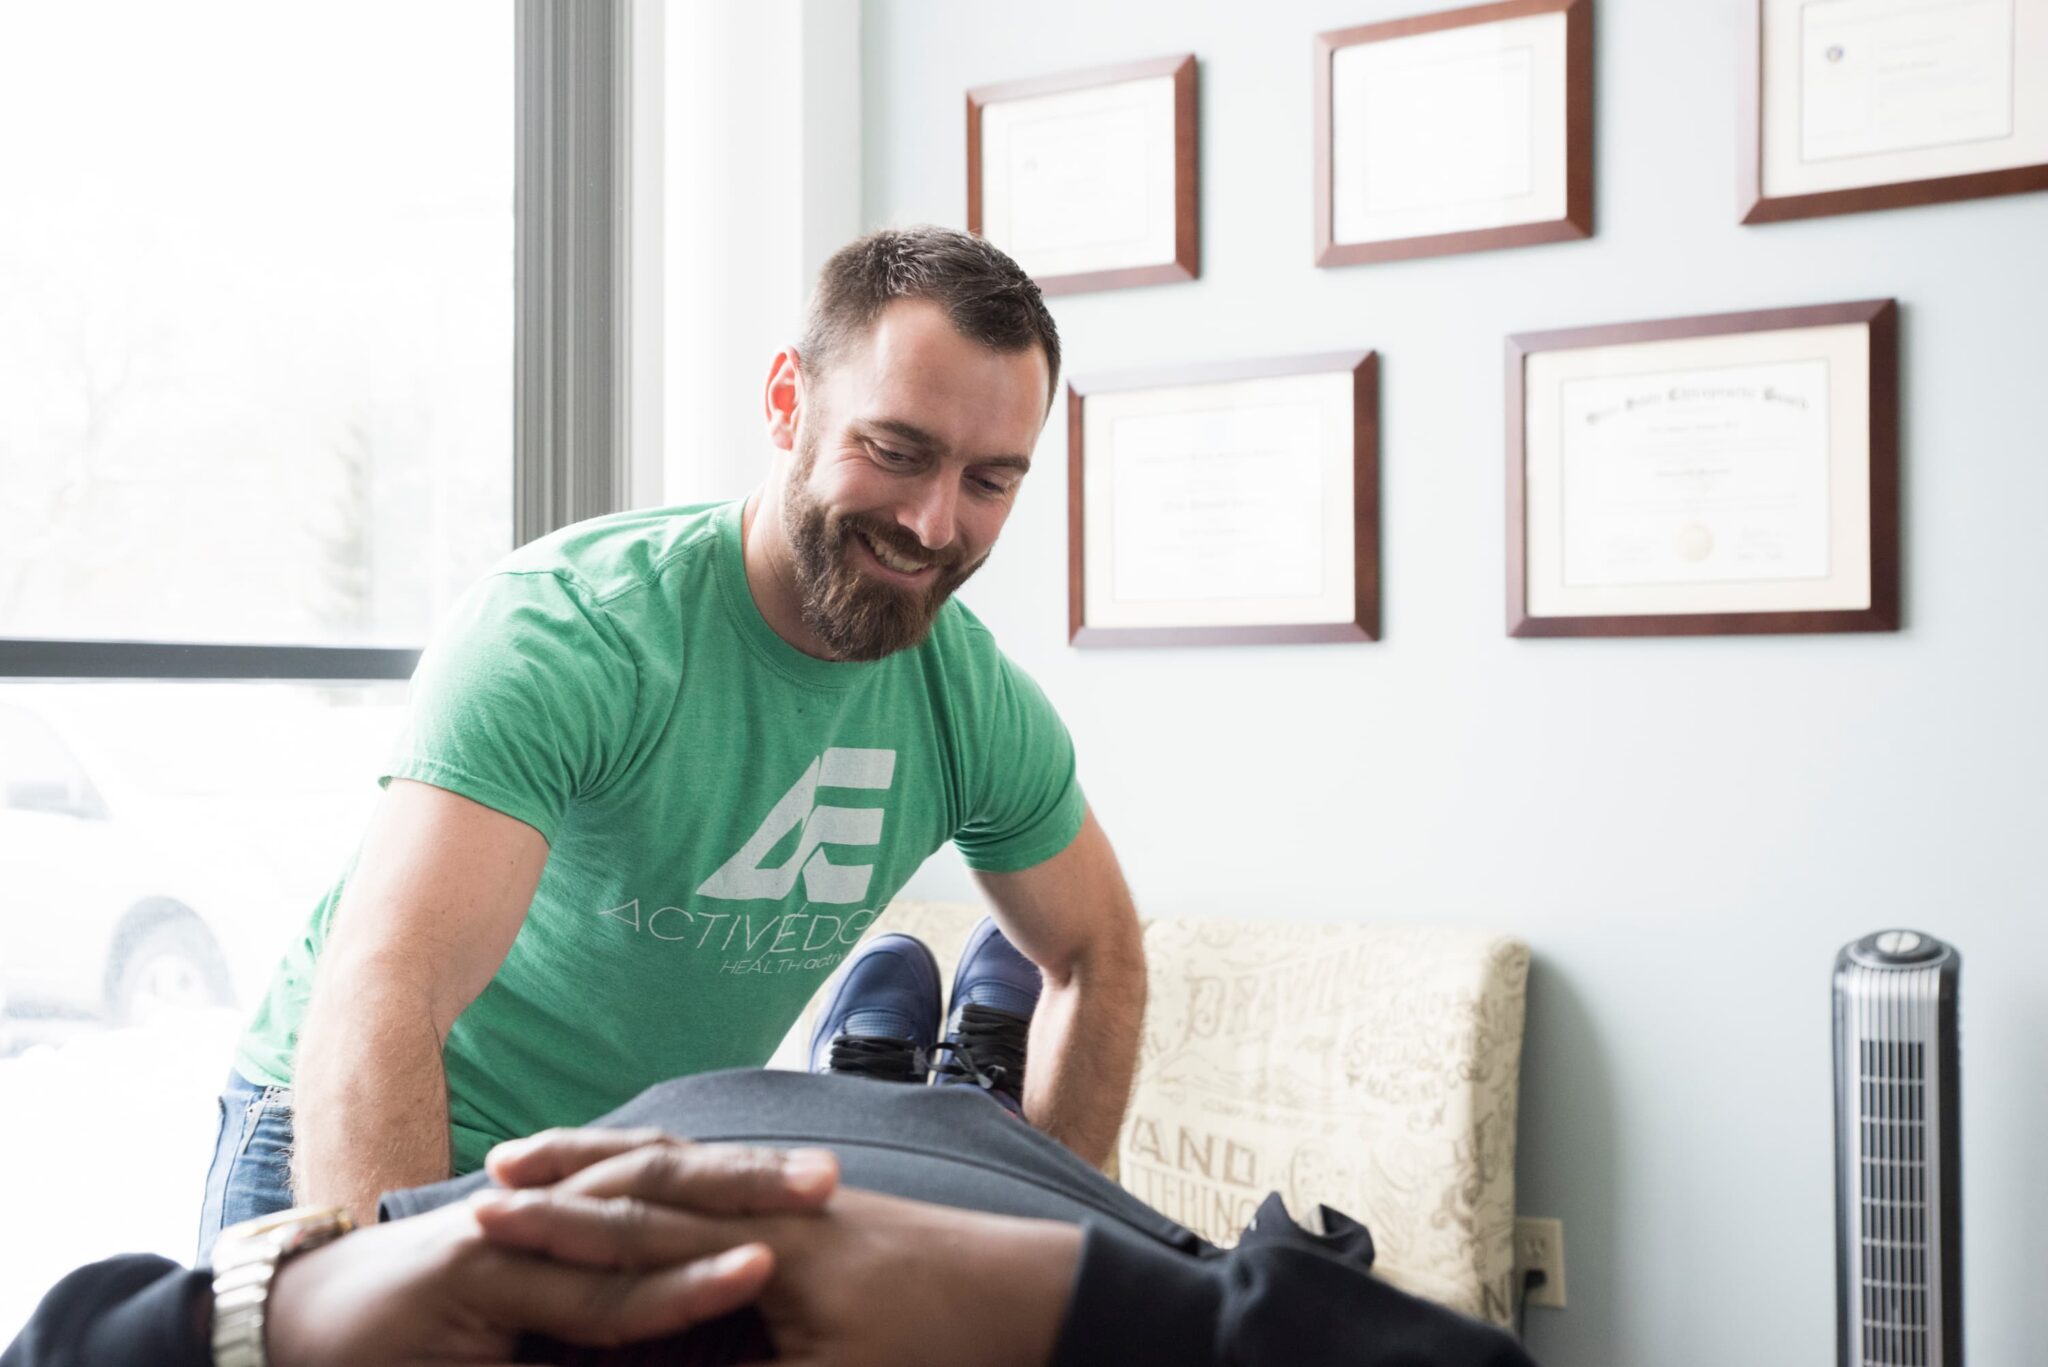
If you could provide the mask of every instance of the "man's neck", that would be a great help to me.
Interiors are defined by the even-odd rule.
[[[793,565],[794,555],[782,530],[779,502],[765,485],[747,498],[742,511],[741,532],[746,583],[751,598],[771,630],[800,652],[818,659],[831,660],[837,657],[803,622],[800,591],[796,586]]]

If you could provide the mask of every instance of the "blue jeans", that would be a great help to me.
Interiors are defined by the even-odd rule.
[[[200,1222],[196,1265],[206,1266],[214,1243],[224,1226],[291,1208],[290,1159],[293,1142],[291,1089],[255,1084],[232,1070],[218,1102],[219,1122],[215,1151],[206,1179]]]

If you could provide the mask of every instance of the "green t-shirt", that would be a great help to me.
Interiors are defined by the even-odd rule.
[[[444,1048],[456,1172],[475,1170],[491,1144],[553,1125],[584,1123],[670,1076],[764,1063],[817,987],[927,857],[950,839],[974,869],[1013,872],[1065,850],[1084,818],[1071,743],[1053,708],[964,606],[949,601],[922,646],[867,664],[818,661],[782,641],[761,617],[744,580],[738,503],[616,514],[575,525],[521,549],[465,596],[422,659],[412,684],[410,722],[388,774],[453,791],[533,826],[551,847],[533,902],[510,953],[488,986],[455,1023]],[[316,961],[342,890],[337,883],[283,961],[236,1057],[251,1081],[287,1086]]]

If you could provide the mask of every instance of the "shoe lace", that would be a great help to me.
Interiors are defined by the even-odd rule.
[[[930,1067],[930,1058],[912,1039],[874,1036],[859,1036],[841,1033],[830,1041],[829,1072],[895,1082],[924,1083]]]
[[[975,1003],[962,1005],[959,1023],[954,1033],[936,1047],[949,1056],[936,1067],[939,1074],[955,1078],[968,1078],[985,1090],[1002,1090],[1013,1096],[1021,1096],[1030,1022],[1028,1017]]]

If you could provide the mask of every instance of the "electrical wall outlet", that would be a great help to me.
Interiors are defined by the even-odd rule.
[[[1564,1308],[1566,1304],[1563,1235],[1559,1219],[1518,1217],[1515,1222],[1514,1243],[1515,1264],[1514,1275],[1517,1287],[1522,1286],[1529,1271],[1543,1272],[1543,1284],[1528,1292],[1525,1304],[1531,1307]]]

